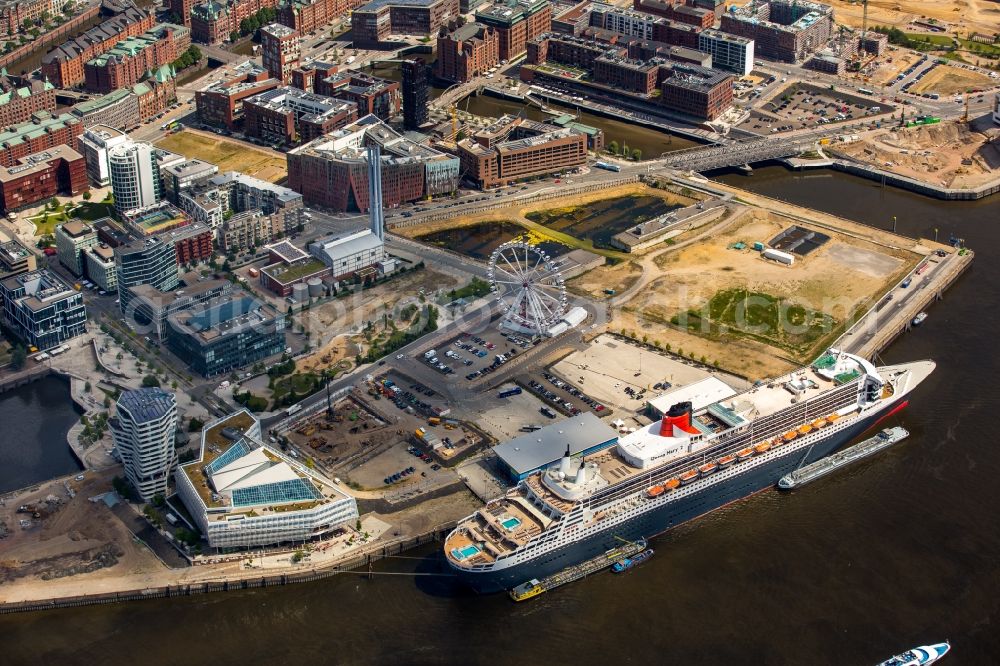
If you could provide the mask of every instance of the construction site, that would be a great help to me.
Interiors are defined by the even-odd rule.
[[[981,132],[969,128],[966,123],[946,122],[903,128],[895,128],[876,134],[870,134],[855,142],[837,145],[830,153],[839,154],[878,168],[886,168],[901,175],[949,188],[973,188],[1000,178],[1000,144],[997,140],[1000,131],[993,129]]]

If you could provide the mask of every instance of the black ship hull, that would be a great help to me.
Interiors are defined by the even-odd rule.
[[[635,540],[656,536],[680,524],[706,514],[718,508],[775,485],[779,479],[802,465],[816,461],[830,454],[868,430],[893,404],[813,445],[803,461],[803,451],[791,449],[788,454],[750,468],[744,473],[733,476],[725,482],[714,484],[681,500],[671,502],[595,533],[582,540],[570,543],[560,549],[546,552],[536,558],[501,570],[472,572],[453,567],[460,580],[479,593],[493,593],[512,588],[533,578],[540,579],[596,556],[620,545],[620,539]]]

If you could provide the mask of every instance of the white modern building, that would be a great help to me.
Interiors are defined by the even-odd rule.
[[[177,423],[176,401],[173,394],[160,388],[142,388],[123,392],[116,403],[116,416],[109,420],[111,434],[122,461],[126,477],[137,491],[143,501],[150,502],[157,494],[166,497],[169,478],[176,465],[175,439]]]
[[[591,25],[623,35],[649,41],[654,40],[656,22],[663,20],[653,15],[602,3],[595,3],[591,9]]]
[[[162,199],[160,174],[155,150],[151,144],[128,141],[108,149],[108,159],[111,184],[115,200],[115,207],[122,214],[144,210],[156,206]]]
[[[335,483],[278,450],[262,442],[260,421],[244,410],[209,423],[202,431],[200,454],[196,461],[180,466],[174,475],[177,492],[211,547],[222,549],[245,549],[258,546],[303,542],[328,536],[355,523],[359,516],[355,499],[339,489]]]
[[[114,249],[102,243],[86,249],[83,254],[88,278],[100,289],[110,293],[117,292],[117,275],[114,254]]]
[[[92,185],[96,187],[106,186],[110,184],[110,168],[108,162],[108,150],[116,146],[128,143],[130,139],[126,133],[118,129],[104,125],[96,125],[87,129],[79,139],[79,149],[85,159],[88,177]]]
[[[749,38],[731,34],[714,29],[707,29],[698,34],[698,50],[712,55],[712,69],[722,69],[734,72],[740,76],[750,75],[754,65],[754,40]]]

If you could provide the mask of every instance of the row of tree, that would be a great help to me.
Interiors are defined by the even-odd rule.
[[[620,148],[617,141],[611,141],[607,147],[607,152],[634,160],[641,160],[642,156],[642,151],[639,149],[632,149],[626,144],[622,144]]]
[[[189,48],[176,59],[173,63],[174,68],[178,71],[185,69],[200,62],[203,56],[201,51],[197,46],[192,44]]]
[[[242,20],[239,25],[239,29],[229,36],[233,42],[241,36],[253,34],[262,27],[266,26],[274,22],[277,16],[276,9],[269,7],[264,7],[248,18]]]

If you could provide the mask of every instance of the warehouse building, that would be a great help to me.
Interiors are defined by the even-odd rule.
[[[618,441],[618,433],[589,411],[577,416],[557,422],[530,433],[500,444],[493,448],[503,472],[511,482],[515,483],[559,461],[568,449],[571,456],[582,457],[613,446]]]

